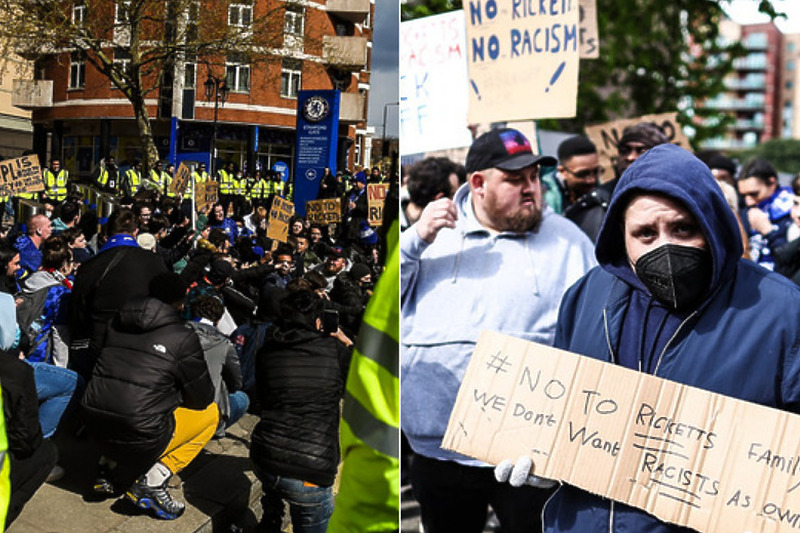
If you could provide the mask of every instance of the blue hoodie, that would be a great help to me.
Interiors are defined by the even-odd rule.
[[[800,322],[800,291],[792,282],[742,258],[742,243],[736,220],[707,167],[688,152],[673,145],[661,145],[648,151],[626,170],[616,188],[598,238],[596,256],[600,265],[571,287],[562,301],[554,346],[594,358],[631,367],[643,358],[642,370],[670,380],[763,405],[795,411],[800,409]],[[628,264],[621,224],[626,206],[636,193],[659,193],[681,201],[699,222],[713,258],[713,274],[709,290],[698,308],[687,313],[673,313],[659,305],[649,294]],[[664,532],[685,530],[662,522],[643,511],[604,499],[564,484],[545,507],[545,531],[571,531]],[[662,329],[653,331],[655,321]]]

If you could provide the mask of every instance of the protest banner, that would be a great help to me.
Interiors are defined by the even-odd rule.
[[[196,197],[196,208],[198,211],[204,208],[209,208],[218,202],[218,195],[219,185],[217,181],[208,181],[206,182],[201,182],[196,184],[195,199]]]
[[[321,224],[339,223],[341,220],[341,198],[334,198],[328,199],[315,200],[306,202],[306,220],[311,224]]]
[[[293,203],[283,199],[278,196],[274,196],[269,213],[267,227],[266,237],[285,243],[288,239],[288,228],[290,220],[294,213],[294,207]]]
[[[383,222],[383,210],[387,193],[390,184],[378,183],[367,185],[368,203],[368,221],[371,226],[381,226]]]
[[[37,155],[33,154],[11,159],[0,162],[0,195],[5,196],[9,196],[25,192],[34,192],[43,191],[45,187],[43,181],[41,169]]]
[[[183,195],[189,183],[191,176],[191,172],[187,166],[183,163],[181,163],[175,173],[172,181],[169,187],[170,192]]]
[[[599,495],[639,508],[663,520],[705,532],[790,531],[800,524],[800,416],[691,387],[572,353],[493,332],[482,333],[461,386],[441,447],[492,463],[527,455],[533,458],[535,475],[559,480]]]
[[[603,181],[608,181],[614,178],[614,170],[618,157],[618,148],[619,140],[625,127],[642,122],[654,122],[663,130],[670,142],[691,151],[689,141],[677,120],[677,112],[666,113],[641,116],[637,118],[618,120],[586,127],[586,134],[598,149],[599,164],[604,168]]]
[[[471,144],[472,138],[467,126],[467,99],[468,81],[467,74],[464,11],[460,10],[400,23],[400,102],[399,106],[401,149],[402,155],[465,147]]]
[[[565,0],[542,2],[499,2],[495,0],[469,0],[465,5],[469,86],[468,123],[474,123],[543,118],[574,117],[576,112],[579,53],[579,3]]]
[[[580,16],[579,14],[580,36],[580,58],[594,59],[599,57],[599,40],[597,22],[597,15],[596,0],[580,0],[579,4]]]

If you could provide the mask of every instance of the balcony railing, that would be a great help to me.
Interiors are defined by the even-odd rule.
[[[347,123],[354,123],[363,122],[365,119],[364,106],[365,108],[365,100],[364,95],[357,93],[348,93],[342,92],[341,94],[339,118],[340,122]]]
[[[748,110],[761,109],[765,106],[765,102],[762,100],[734,99],[712,99],[705,102],[702,107],[711,109],[728,110]]]
[[[370,12],[370,0],[328,0],[326,7],[327,12],[357,24],[364,23]]]
[[[335,36],[323,36],[323,60],[326,64],[347,70],[355,71],[365,68],[367,63],[367,39],[363,37]]]
[[[13,80],[12,97],[12,105],[20,108],[27,109],[49,108],[53,106],[53,80],[27,80],[17,79]]]
[[[735,60],[733,65],[735,69],[742,70],[767,70],[767,63],[766,58],[750,58],[746,57],[744,58],[739,58]]]
[[[746,130],[763,130],[765,126],[763,120],[755,120],[739,119],[734,122],[734,124],[730,125],[729,129],[741,131]]]
[[[751,90],[762,91],[766,89],[766,85],[765,80],[747,79],[729,79],[724,82],[727,89],[734,90]]]
[[[716,138],[706,140],[702,145],[702,149],[729,150],[733,150],[754,148],[756,146],[757,142],[735,139]]]

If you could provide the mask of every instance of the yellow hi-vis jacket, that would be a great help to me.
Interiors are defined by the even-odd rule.
[[[225,195],[231,195],[235,193],[236,182],[235,177],[233,174],[224,169],[217,170],[217,180],[219,183],[219,193]]]
[[[387,266],[366,309],[355,347],[347,381],[341,427],[341,445],[343,461],[339,490],[333,514],[327,532],[349,532],[353,533],[395,531],[399,529],[399,311],[399,226],[395,221],[390,230],[390,242]]]
[[[8,453],[8,443],[6,431],[5,418],[2,403],[2,394],[0,394],[0,528],[4,527],[6,520],[11,491],[10,482],[10,457]]]
[[[44,171],[45,193],[45,197],[60,202],[65,201],[67,194],[67,186],[69,174],[67,170],[62,169],[55,175],[49,168]]]

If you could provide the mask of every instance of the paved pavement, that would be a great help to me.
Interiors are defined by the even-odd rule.
[[[27,504],[18,518],[7,531],[11,533],[134,533],[165,532],[175,533],[252,532],[260,514],[261,485],[253,474],[249,459],[250,433],[258,418],[249,414],[229,430],[225,438],[212,441],[186,470],[171,479],[172,495],[186,503],[186,510],[183,516],[173,521],[165,521],[153,518],[123,499],[111,499],[100,502],[88,501],[83,495],[88,494],[96,472],[97,450],[89,439],[78,439],[72,436],[60,437],[56,439],[60,455],[59,463],[66,471],[64,478],[52,484],[45,484]]]

